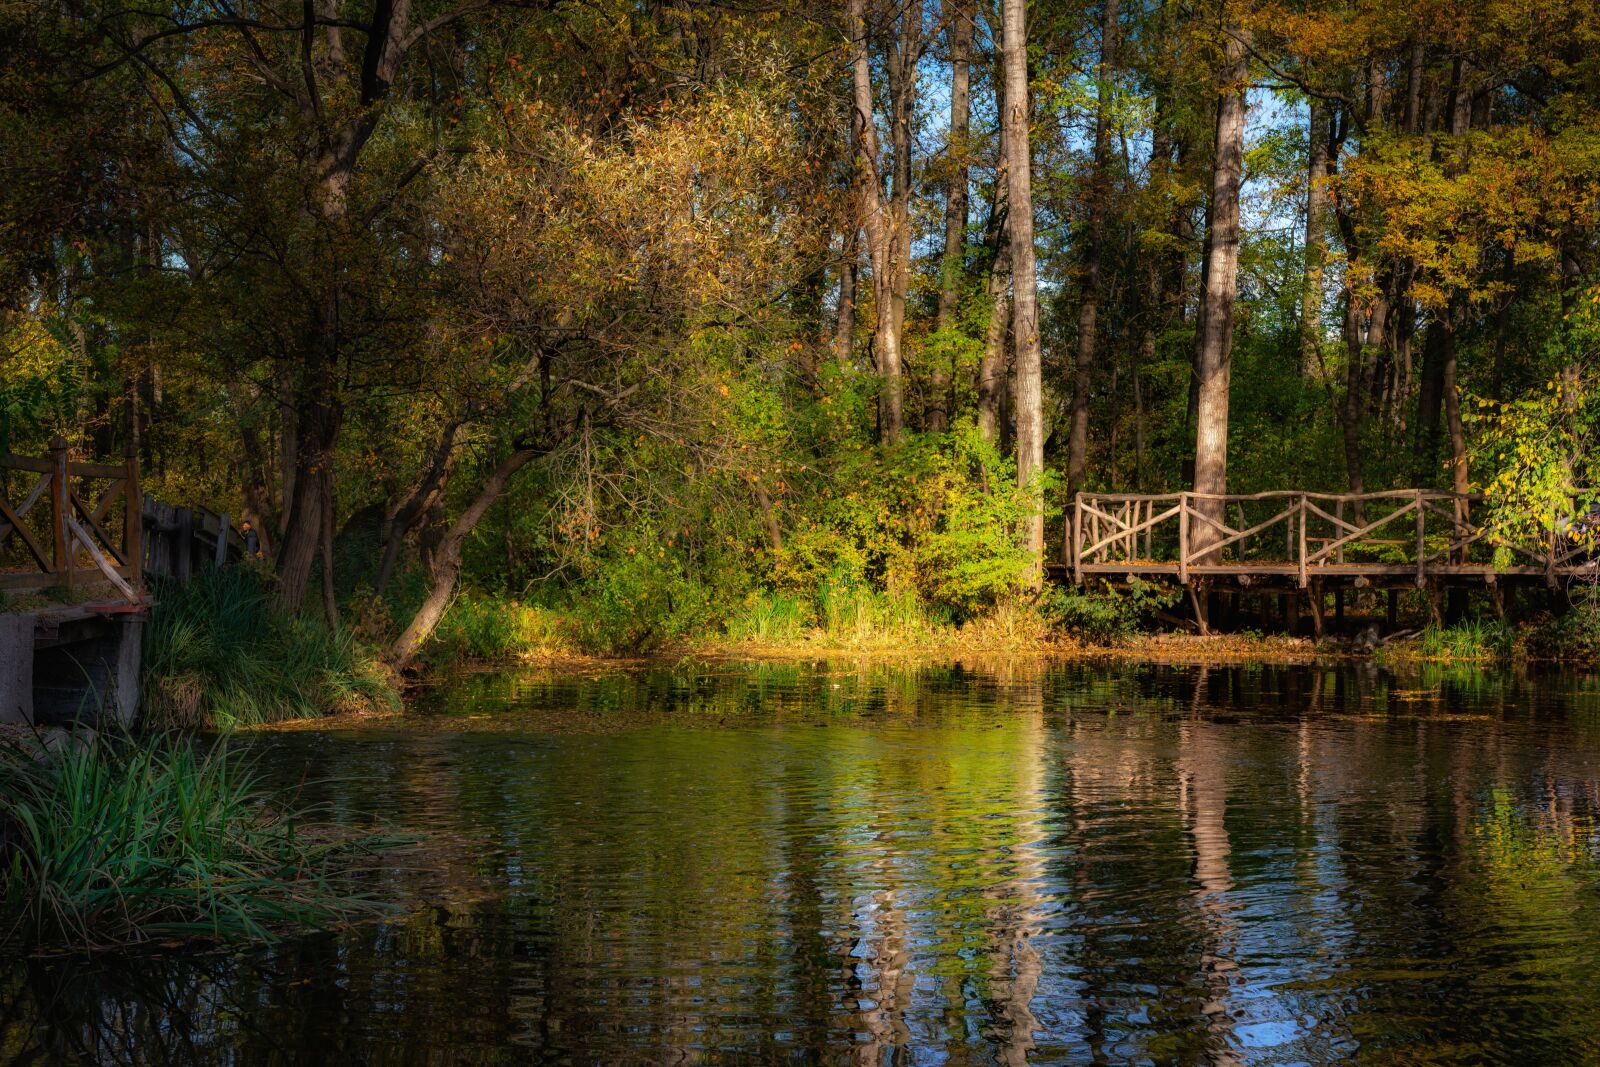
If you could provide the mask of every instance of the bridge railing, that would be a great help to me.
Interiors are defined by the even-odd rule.
[[[119,463],[98,463],[71,459],[66,441],[57,436],[45,458],[0,454],[0,589],[27,591],[59,586],[72,590],[90,571],[100,574],[133,600],[142,575],[143,527],[138,462],[131,454]]]
[[[66,441],[57,436],[45,458],[0,453],[0,590],[35,591],[58,586],[68,590],[99,577],[114,585],[127,600],[138,601],[141,582],[147,575],[186,580],[197,566],[217,565],[244,557],[244,544],[227,516],[202,508],[172,507],[142,494],[137,457],[128,454],[119,464],[72,460]]]
[[[1251,494],[1135,494],[1077,493],[1066,528],[1065,561],[1076,580],[1097,574],[1175,575],[1181,582],[1206,574],[1293,576],[1302,587],[1321,574],[1413,575],[1419,583],[1431,574],[1518,573],[1550,575],[1588,564],[1590,545],[1552,533],[1544,544],[1494,544],[1471,517],[1479,496],[1415,489],[1351,494],[1280,491]]]

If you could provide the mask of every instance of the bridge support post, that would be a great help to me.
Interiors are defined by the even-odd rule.
[[[1204,636],[1209,635],[1207,592],[1199,587],[1203,583],[1189,582],[1187,587],[1199,635]]]
[[[54,563],[57,583],[70,592],[73,586],[73,560],[74,546],[68,533],[67,520],[70,514],[71,503],[69,454],[67,441],[59,435],[51,440],[51,473],[50,492],[52,508],[52,529],[54,545]]]
[[[9,723],[32,724],[34,720],[32,697],[35,617],[31,614],[0,614],[0,722]]]

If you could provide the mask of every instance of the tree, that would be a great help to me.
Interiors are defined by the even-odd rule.
[[[1219,497],[1227,490],[1229,395],[1240,234],[1239,196],[1243,173],[1243,148],[1248,70],[1248,39],[1231,2],[1224,7],[1223,60],[1218,70],[1215,144],[1205,268],[1195,365],[1197,404],[1193,490],[1203,496],[1195,506],[1203,522],[1191,533],[1200,549],[1223,538],[1225,504]]]
[[[1034,561],[1030,582],[1036,589],[1042,581],[1044,538],[1043,489],[1044,459],[1043,386],[1032,190],[1025,0],[1001,0],[1005,97],[1004,126],[1007,188],[1007,227],[1010,237],[1016,440],[1018,481],[1032,491],[1035,508],[1023,523],[1022,542]]]
[[[1096,360],[1096,335],[1100,308],[1110,164],[1112,92],[1117,68],[1117,46],[1120,33],[1118,0],[1103,0],[1100,53],[1094,126],[1092,170],[1088,183],[1081,288],[1067,467],[1067,490],[1069,500],[1083,487],[1088,449],[1090,397]]]

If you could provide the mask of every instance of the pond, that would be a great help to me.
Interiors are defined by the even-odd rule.
[[[582,676],[469,673],[424,695],[404,718],[244,738],[267,775],[358,824],[372,818],[422,836],[383,873],[379,891],[406,906],[393,920],[259,948],[29,963],[0,973],[0,1058],[38,1062],[290,1064],[698,1063],[1426,1064],[1594,1062],[1600,1043],[1600,684],[1572,675],[1389,672],[1373,667],[1199,667],[1012,663],[940,666],[697,664]]]

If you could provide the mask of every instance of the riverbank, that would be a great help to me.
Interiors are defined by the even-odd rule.
[[[381,611],[352,611],[350,627],[331,630],[319,620],[284,615],[274,607],[261,577],[236,569],[205,577],[164,599],[151,626],[143,688],[152,723],[164,727],[226,729],[345,714],[389,714],[402,710],[404,690],[464,665],[537,667],[586,674],[683,659],[801,661],[831,659],[907,662],[1013,657],[1095,662],[1296,664],[1369,658],[1388,664],[1420,663],[1491,664],[1515,660],[1565,663],[1582,668],[1600,664],[1600,609],[1582,605],[1559,617],[1542,612],[1513,623],[1469,617],[1450,627],[1410,624],[1389,632],[1366,620],[1352,620],[1347,632],[1318,639],[1250,630],[1206,635],[1158,630],[1159,608],[1146,601],[1059,591],[1039,603],[1007,603],[957,623],[908,598],[861,590],[814,606],[778,596],[751,597],[729,613],[705,616],[696,624],[628,635],[602,624],[601,613],[569,605],[565,610],[504,598],[465,594],[452,605],[410,677],[387,670],[381,652],[388,635]]]

